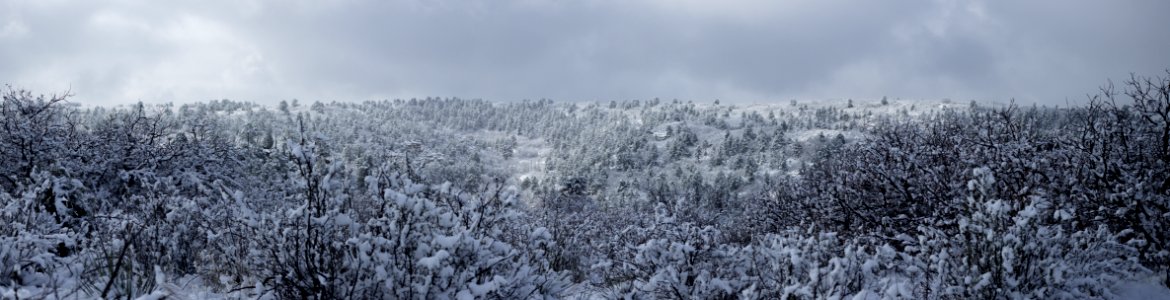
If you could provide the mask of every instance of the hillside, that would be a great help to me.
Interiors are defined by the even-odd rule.
[[[590,103],[561,103],[545,100],[503,103],[466,99],[423,99],[322,103],[283,102],[274,106],[227,100],[182,104],[87,107],[70,104],[67,98],[9,89],[0,108],[0,223],[0,298],[385,298],[389,299],[570,298],[949,298],[1109,298],[1165,289],[1170,247],[1170,145],[1166,95],[1131,93],[1129,99],[1097,98],[1087,106],[1058,108],[1000,103],[875,99],[738,105],[655,99]],[[1162,80],[1127,85],[1129,93],[1169,86]]]

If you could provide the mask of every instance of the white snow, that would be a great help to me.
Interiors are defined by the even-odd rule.
[[[440,250],[431,256],[422,258],[418,262],[419,265],[423,267],[433,269],[438,268],[441,264],[442,260],[446,258],[450,255],[446,250]]]
[[[1170,289],[1157,283],[1134,281],[1119,284],[1114,290],[1119,300],[1170,300]]]

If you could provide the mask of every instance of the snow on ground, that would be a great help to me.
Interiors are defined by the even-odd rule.
[[[1170,300],[1170,289],[1157,282],[1165,282],[1165,275],[1153,276],[1144,280],[1121,283],[1117,286],[1113,288],[1119,300]]]
[[[1163,286],[1151,283],[1137,282],[1131,282],[1120,285],[1117,289],[1118,300],[1170,300],[1170,289]]]
[[[888,99],[888,104],[882,105],[880,99],[853,99],[854,107],[848,108],[848,99],[829,99],[827,100],[796,100],[795,106],[788,102],[761,104],[750,104],[743,106],[737,106],[731,111],[731,115],[737,115],[742,112],[758,112],[765,115],[769,112],[773,112],[778,116],[788,113],[799,113],[802,107],[809,112],[822,108],[836,107],[851,113],[871,113],[875,115],[892,115],[899,114],[904,111],[911,116],[916,116],[930,112],[936,112],[948,109],[964,109],[970,106],[971,101],[955,101],[948,99]],[[995,107],[1004,106],[1005,103],[997,101],[976,101],[976,105],[983,107]]]
[[[525,137],[517,137],[517,145],[513,159],[515,160],[513,164],[517,174],[516,179],[521,180],[532,177],[536,177],[536,179],[544,179],[539,176],[544,174],[546,161],[552,149],[543,139],[532,139]]]
[[[866,135],[860,132],[850,130],[850,131],[827,129],[812,129],[808,130],[794,131],[788,136],[793,140],[801,142],[807,142],[823,134],[827,138],[833,138],[839,134],[843,135],[847,141],[854,141],[862,139],[866,137]]]

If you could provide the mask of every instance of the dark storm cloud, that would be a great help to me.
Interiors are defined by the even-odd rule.
[[[186,4],[139,1],[89,2],[7,1],[0,5],[0,81],[49,93],[71,87],[82,103],[193,101],[226,98],[272,103],[281,99],[324,100],[359,100],[401,97],[452,96],[508,100],[547,98],[569,101],[662,98],[756,102],[792,99],[903,97],[1003,100],[1010,98],[1056,104],[1080,100],[1108,78],[1122,78],[1130,72],[1155,75],[1170,65],[1170,21],[1160,15],[1170,9],[1167,1],[849,1],[458,1],[337,1],[214,1]]]

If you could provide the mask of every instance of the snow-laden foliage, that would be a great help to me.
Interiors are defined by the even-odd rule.
[[[617,265],[630,280],[598,293],[607,297],[692,299],[733,298],[759,299],[880,297],[899,299],[1031,298],[1036,299],[1083,299],[1115,296],[1109,288],[1134,275],[1149,272],[1138,261],[1136,247],[1119,241],[1119,236],[1103,227],[1068,233],[1058,226],[1043,226],[1031,221],[1039,214],[1052,213],[1043,203],[1033,203],[1015,209],[998,200],[985,201],[988,185],[995,179],[986,169],[975,169],[969,201],[973,214],[960,220],[960,236],[950,236],[935,228],[926,226],[888,240],[845,238],[836,234],[795,231],[762,236],[758,241],[742,246],[720,242],[720,231],[708,226],[702,227],[661,217],[652,229],[671,227],[667,234],[632,247],[635,257]]]
[[[0,254],[0,298],[69,298],[458,299],[604,298],[731,299],[1081,299],[1118,297],[1117,288],[1138,281],[1166,285],[1170,256],[1170,77],[1134,77],[1118,90],[1107,86],[1084,106],[1057,108],[1000,104],[905,101],[885,98],[834,103],[790,103],[745,107],[652,99],[589,104],[560,104],[547,100],[495,103],[479,100],[430,98],[357,103],[283,102],[275,108],[227,100],[191,104],[85,108],[68,103],[68,95],[39,96],[9,87],[0,103]]]
[[[549,270],[547,260],[539,249],[551,241],[541,228],[535,228],[515,246],[502,239],[504,230],[527,230],[508,226],[516,213],[514,196],[497,186],[475,193],[463,192],[447,184],[432,186],[413,182],[404,175],[377,173],[361,179],[367,183],[367,191],[346,190],[347,174],[341,164],[321,162],[316,145],[290,143],[290,151],[297,166],[291,185],[304,191],[285,200],[300,204],[274,214],[260,216],[252,226],[259,236],[251,246],[258,255],[260,283],[255,287],[261,295],[270,291],[283,298],[448,299],[497,298],[507,299],[556,297],[568,285],[561,274]],[[349,196],[363,193],[377,201],[357,201]],[[356,210],[371,210],[377,212],[365,218]]]

